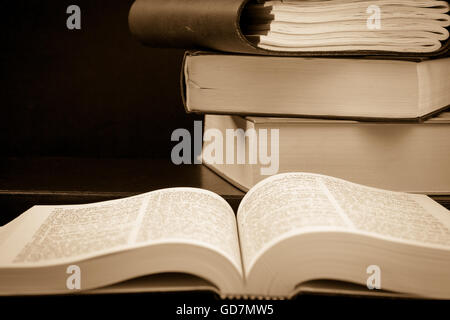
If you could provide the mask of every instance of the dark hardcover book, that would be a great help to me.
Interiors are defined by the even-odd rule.
[[[355,1],[338,0],[328,1],[260,1],[238,0],[137,0],[130,9],[129,20],[131,32],[144,44],[157,47],[176,47],[188,49],[204,48],[228,52],[251,54],[313,56],[381,56],[430,57],[448,54],[449,1],[426,0],[419,2],[404,0],[399,2]]]

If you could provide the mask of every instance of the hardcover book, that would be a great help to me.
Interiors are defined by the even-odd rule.
[[[137,0],[130,9],[129,22],[131,32],[143,43],[155,47],[176,47],[188,49],[204,48],[227,52],[269,55],[328,56],[340,55],[345,56],[415,56],[428,57],[442,55],[448,51],[450,18],[448,1],[424,0],[419,1],[403,0],[384,0],[380,1],[354,0],[308,0],[260,1],[238,0]]]
[[[296,171],[314,172],[337,177],[354,182],[384,189],[433,195],[450,195],[450,116],[448,111],[421,123],[395,122],[378,122],[292,118],[248,117],[213,115],[205,115],[205,133],[211,129],[219,131],[226,140],[220,144],[213,139],[204,142],[203,152],[209,151],[226,155],[228,145],[232,145],[233,159],[204,157],[204,164],[237,187],[246,191],[267,176],[263,171],[285,172]],[[272,142],[273,130],[278,130],[278,141]],[[250,154],[251,149],[259,158],[251,161]],[[261,149],[263,155],[270,160],[261,161]],[[265,130],[265,135],[261,135],[261,130]],[[242,163],[238,162],[239,157],[243,159]],[[232,134],[227,136],[227,130]],[[250,137],[253,131],[255,137]]]
[[[187,52],[184,60],[182,83],[185,107],[188,112],[226,114],[335,118],[398,119],[421,120],[445,108],[450,105],[450,57],[430,60],[396,60],[374,59],[321,58],[251,56],[213,53],[214,52]]]

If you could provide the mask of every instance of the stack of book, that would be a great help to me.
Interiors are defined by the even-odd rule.
[[[319,173],[370,186],[399,191],[446,195],[450,194],[450,114],[444,110],[450,105],[449,5],[446,1],[424,0],[419,1],[401,0],[368,1],[364,0],[258,1],[229,0],[215,1],[200,0],[192,1],[137,0],[131,9],[129,19],[131,31],[144,43],[154,46],[171,46],[191,49],[185,53],[182,72],[183,99],[187,112],[206,113],[204,130],[217,129],[226,137],[226,131],[244,129],[244,143],[238,143],[237,134],[232,137],[234,145],[232,157],[225,156],[227,142],[223,141],[218,151],[213,137],[203,147],[213,153],[203,159],[206,165],[241,189],[246,191],[270,174],[295,171]],[[255,147],[268,149],[274,163],[250,159]],[[277,146],[269,145],[271,129],[278,129]],[[256,131],[258,147],[252,145],[249,129]],[[261,146],[261,129],[267,129],[267,145]],[[245,161],[238,161],[238,155],[245,155]],[[213,156],[218,152],[222,157]]]

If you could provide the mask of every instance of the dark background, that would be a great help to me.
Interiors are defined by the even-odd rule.
[[[1,2],[1,40],[0,60],[1,78],[0,101],[1,109],[0,132],[0,156],[21,156],[132,157],[169,158],[171,149],[175,143],[170,141],[170,135],[175,128],[182,127],[192,131],[193,120],[201,117],[185,113],[180,95],[179,79],[183,50],[146,48],[131,36],[128,27],[128,12],[133,0],[79,0],[75,1],[57,0],[15,0]],[[66,9],[71,3],[81,7],[81,30],[68,30],[66,26]]]

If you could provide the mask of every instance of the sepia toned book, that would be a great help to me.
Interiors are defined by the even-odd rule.
[[[446,27],[450,27],[449,4],[445,1],[424,0],[420,1],[404,0],[383,0],[374,2],[369,0],[283,0],[281,1],[257,1],[249,2],[241,19],[246,21],[244,33],[249,39],[253,39],[258,47],[273,51],[288,51],[292,52],[307,51],[351,51],[364,50],[406,52],[435,52],[442,48],[442,41],[448,40],[448,31]]]
[[[450,18],[448,1],[426,0],[287,0],[280,1],[248,0],[171,0],[136,0],[130,9],[129,18],[129,26],[133,35],[144,44],[155,47],[175,47],[187,49],[207,49],[227,52],[264,55],[305,56],[382,56],[386,57],[405,56],[428,57],[443,55],[448,51]]]
[[[203,152],[208,151],[222,154],[222,158],[205,159],[204,164],[237,187],[246,191],[273,172],[305,171],[330,175],[357,183],[390,190],[437,195],[450,195],[450,112],[444,112],[421,123],[401,122],[378,122],[290,118],[248,117],[217,115],[205,115],[205,133],[218,131],[222,138],[221,145],[213,138],[204,141]],[[233,146],[231,159],[226,159],[227,145]],[[272,132],[276,133],[278,129],[276,144],[272,144]],[[252,141],[249,137],[250,129],[257,135]],[[254,161],[250,160],[250,150],[255,150]],[[261,150],[268,160],[261,161]],[[242,158],[239,164],[238,157]]]
[[[182,78],[183,100],[187,112],[222,114],[233,114],[266,116],[339,118],[360,119],[411,119],[421,120],[445,108],[450,105],[450,57],[430,60],[406,60],[326,58],[276,57],[221,54],[210,52],[187,52],[184,61]]]
[[[450,299],[450,212],[427,196],[388,191],[367,187],[324,175],[297,172],[275,175],[257,184],[243,198],[236,215],[226,201],[216,194],[206,190],[193,188],[173,188],[159,190],[127,198],[83,205],[35,206],[8,224],[0,228],[0,295],[21,295],[196,290],[210,290],[226,297],[287,299],[301,292],[343,294],[354,292],[363,295],[400,296],[412,298]]]

